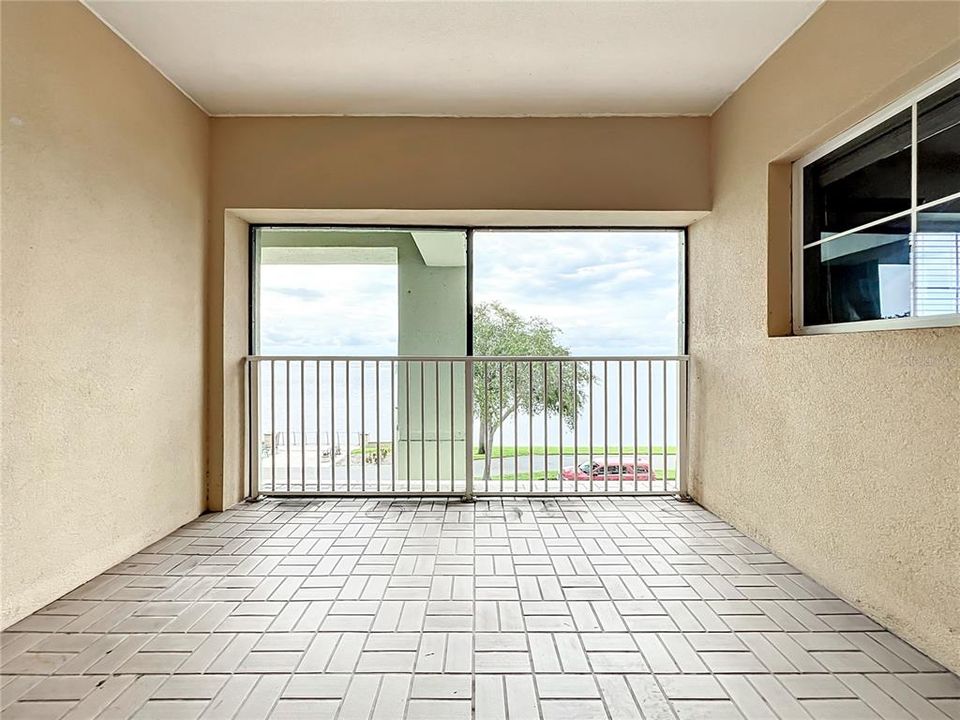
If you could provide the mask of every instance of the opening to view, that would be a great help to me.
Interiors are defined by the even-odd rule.
[[[262,227],[255,230],[251,255],[253,288],[251,382],[251,474],[259,491],[271,494],[294,493],[632,493],[677,491],[681,477],[686,358],[679,353],[683,343],[683,232],[674,230],[560,231]]]
[[[474,383],[478,411],[476,476],[479,491],[543,487],[613,491],[647,488],[675,489],[678,361],[635,360],[639,356],[673,356],[682,351],[682,231],[522,231],[482,230],[473,235],[473,348],[475,356],[547,356],[555,359],[547,362],[488,361]]]

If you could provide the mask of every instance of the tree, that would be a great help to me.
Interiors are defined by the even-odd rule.
[[[533,416],[543,413],[554,414],[561,413],[567,425],[573,427],[573,419],[584,401],[589,381],[589,369],[585,363],[564,362],[562,374],[559,362],[506,360],[502,363],[476,363],[474,378],[474,411],[478,421],[479,438],[478,451],[484,455],[484,480],[490,480],[491,452],[494,436],[515,410]],[[478,356],[542,356],[569,357],[569,349],[557,341],[559,329],[544,319],[536,317],[526,319],[497,302],[479,303],[474,309],[474,354]]]

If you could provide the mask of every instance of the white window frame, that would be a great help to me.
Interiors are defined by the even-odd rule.
[[[806,326],[803,319],[804,301],[803,250],[808,248],[883,224],[893,219],[907,216],[911,217],[911,241],[917,230],[917,213],[925,209],[960,197],[960,191],[917,207],[917,103],[929,95],[960,78],[960,63],[948,69],[849,129],[794,162],[792,170],[792,301],[793,332],[797,335],[806,335],[874,331],[915,328],[947,327],[960,325],[960,313],[900,318],[890,318]],[[911,169],[911,208],[804,245],[803,210],[803,171],[809,165],[906,109],[912,110]],[[911,257],[911,274],[913,271],[913,262]]]

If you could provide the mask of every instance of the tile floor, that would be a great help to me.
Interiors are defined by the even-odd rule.
[[[782,561],[699,507],[660,498],[514,499],[462,503],[424,500],[271,500],[200,518],[14,626],[2,635],[2,718],[274,718],[422,720],[634,719],[817,718],[960,718],[960,680]]]

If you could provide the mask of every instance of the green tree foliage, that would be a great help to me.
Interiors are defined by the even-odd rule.
[[[492,446],[495,434],[516,410],[529,416],[561,413],[566,424],[573,428],[573,420],[583,403],[589,386],[589,367],[587,363],[563,362],[554,362],[505,360],[501,363],[476,363],[474,378],[474,411],[478,421],[479,439],[478,452],[484,455],[484,480],[490,477],[491,453],[486,450]],[[569,357],[569,349],[558,342],[559,329],[541,317],[524,318],[497,302],[479,303],[474,309],[474,354],[478,356],[540,356]]]

